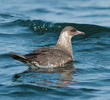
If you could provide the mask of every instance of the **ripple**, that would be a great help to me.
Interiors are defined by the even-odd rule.
[[[52,12],[44,8],[38,8],[33,10],[36,12],[41,13],[48,13]]]
[[[15,17],[9,14],[4,13],[0,13],[0,17],[6,18]]]
[[[95,47],[93,48],[86,49],[80,50],[77,51],[80,52],[89,52],[100,51],[104,51],[106,49],[102,47]]]

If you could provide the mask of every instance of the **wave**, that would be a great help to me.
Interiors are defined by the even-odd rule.
[[[11,22],[4,23],[3,27],[4,26],[12,26],[19,25],[17,26],[27,27],[31,30],[35,32],[42,32],[40,33],[44,32],[42,33],[47,32],[60,32],[62,28],[64,28],[66,26],[73,26],[78,29],[85,32],[85,33],[89,35],[102,32],[110,32],[110,28],[108,27],[101,26],[97,25],[85,24],[69,23],[56,23],[48,22],[40,20],[23,20],[19,19]]]

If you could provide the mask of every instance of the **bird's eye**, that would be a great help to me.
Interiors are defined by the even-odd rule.
[[[76,29],[72,29],[71,32],[76,32],[77,30]]]

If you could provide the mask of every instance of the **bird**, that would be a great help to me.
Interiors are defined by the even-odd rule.
[[[70,62],[73,62],[74,60],[72,49],[72,45],[71,40],[73,36],[74,38],[74,36],[79,34],[83,35],[86,33],[77,30],[77,29],[72,26],[67,26],[63,28],[61,32],[58,40],[55,46],[51,47],[44,47],[33,50],[32,52],[24,55],[22,55],[18,53],[16,53],[12,51],[10,52],[13,58],[17,60],[22,62],[28,66],[29,66],[29,69],[34,70],[41,68],[47,69],[48,68],[58,68],[63,66]]]

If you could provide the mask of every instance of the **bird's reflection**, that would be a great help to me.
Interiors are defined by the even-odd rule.
[[[24,74],[32,72],[41,73],[41,74],[44,73],[59,73],[59,77],[55,79],[47,79],[47,76],[45,80],[44,78],[40,80],[44,81],[43,82],[47,84],[47,83],[51,84],[49,83],[53,84],[56,84],[58,86],[68,86],[69,84],[67,83],[71,83],[69,82],[73,80],[72,73],[74,69],[73,63],[69,63],[67,64],[63,67],[55,68],[49,69],[51,68],[47,69],[48,68],[44,69],[30,70],[24,71],[26,72],[19,73],[15,75],[14,74],[13,81],[16,81]],[[34,81],[36,82],[30,82],[33,83],[37,84],[39,82]],[[55,81],[53,80],[57,80],[57,82]],[[51,76],[52,78],[52,75]]]

